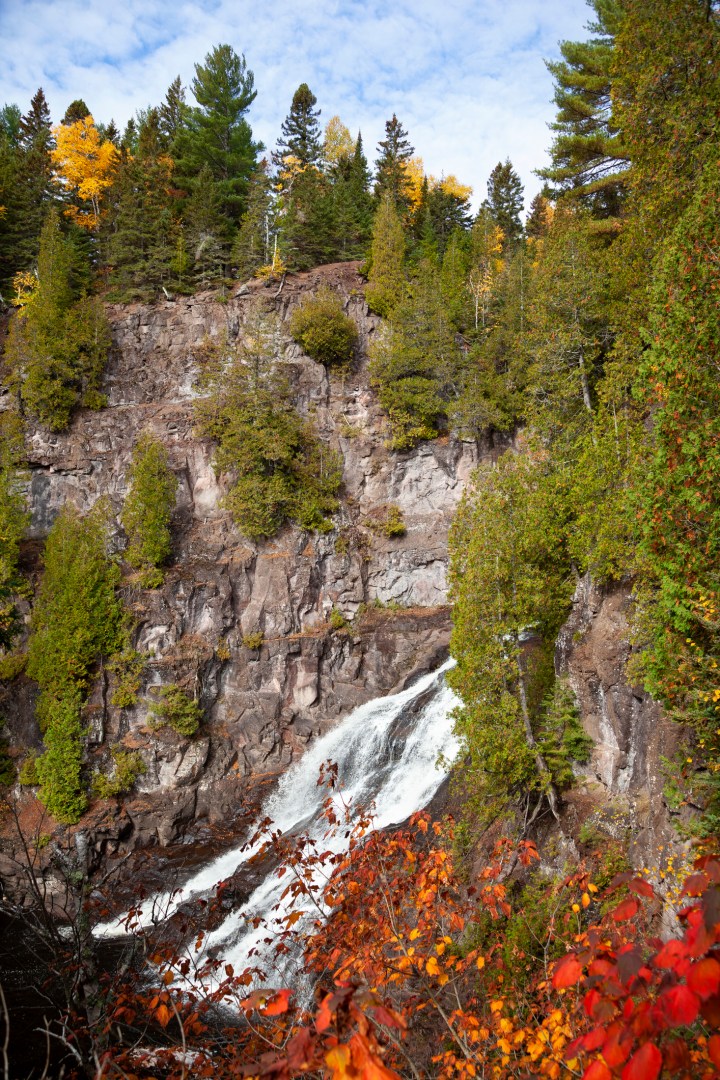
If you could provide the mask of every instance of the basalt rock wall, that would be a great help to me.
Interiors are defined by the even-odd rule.
[[[397,688],[440,662],[447,653],[450,624],[447,602],[447,536],[452,515],[479,454],[475,445],[447,436],[402,454],[386,449],[387,427],[368,379],[367,352],[378,321],[368,313],[355,264],[342,264],[288,277],[281,290],[254,283],[225,298],[212,295],[108,307],[114,340],[104,388],[109,403],[101,412],[81,411],[65,434],[31,430],[27,443],[32,520],[28,559],[37,554],[60,507],[69,499],[84,513],[104,496],[118,515],[127,489],[127,471],[137,434],[148,430],[164,443],[179,483],[174,528],[174,557],[161,589],[143,590],[127,575],[123,594],[134,619],[133,645],[147,657],[138,704],[122,710],[112,706],[106,673],[101,672],[87,708],[90,765],[102,765],[115,742],[141,751],[147,770],[130,798],[95,806],[91,816],[98,851],[177,841],[199,821],[229,822],[244,794],[258,778],[280,772],[311,737],[361,702]],[[286,319],[294,304],[322,284],[338,290],[360,333],[357,354],[350,371],[336,375],[309,358],[287,336],[282,357],[292,380],[297,407],[344,459],[342,503],[332,532],[320,537],[288,526],[271,541],[255,545],[244,538],[221,504],[231,478],[214,473],[214,444],[194,435],[192,410],[200,347],[206,338],[237,338],[258,291]],[[177,682],[195,694],[207,718],[198,737],[188,740],[166,729],[152,731],[148,709],[154,687]],[[41,744],[33,716],[33,686],[17,680],[3,702],[11,742]],[[389,504],[401,508],[406,535],[387,539],[371,525]],[[249,649],[242,639],[262,633],[263,646]],[[334,610],[348,622],[332,630],[328,618]],[[120,552],[124,541],[119,526],[113,543]]]

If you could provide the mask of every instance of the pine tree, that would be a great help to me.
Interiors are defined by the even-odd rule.
[[[407,134],[394,113],[392,117],[385,125],[386,138],[378,143],[378,149],[381,153],[376,162],[375,196],[381,203],[388,195],[401,216],[406,217],[410,206],[409,191],[410,186],[406,170],[406,164],[414,153],[414,147],[410,144]]]
[[[614,39],[622,23],[624,4],[619,0],[590,0],[598,19],[588,26],[594,36],[583,42],[562,42],[560,48],[563,60],[546,63],[556,83],[554,99],[558,109],[557,118],[551,126],[556,135],[551,150],[552,166],[538,171],[538,175],[550,182],[553,196],[571,193],[583,201],[596,219],[615,219],[621,211],[626,189],[628,156],[614,113],[612,98],[614,59]],[[663,25],[668,17],[664,7],[659,14],[659,26]]]
[[[278,148],[273,157],[274,162],[280,165],[288,159],[292,159],[293,171],[300,171],[310,166],[318,166],[322,156],[322,147],[318,119],[322,110],[316,109],[317,99],[306,83],[302,83],[294,93],[289,114],[281,126],[282,138],[278,140]]]
[[[245,114],[256,96],[253,73],[247,68],[244,56],[238,56],[229,45],[219,45],[206,56],[204,65],[196,64],[191,88],[198,105],[183,113],[179,87],[173,91],[173,108],[181,126],[174,143],[177,156],[177,174],[186,190],[192,194],[203,176],[203,184],[207,183],[208,174],[216,189],[218,211],[223,223],[220,233],[224,239],[229,239],[233,229],[239,222],[246,207],[247,188],[261,144],[254,142]],[[186,222],[192,224],[187,213]]]
[[[311,166],[294,176],[291,187],[284,195],[284,209],[282,217],[282,225],[284,257],[291,268],[301,270],[333,261],[337,258],[337,234],[336,207],[333,195],[333,186],[327,176]]]
[[[400,300],[403,294],[405,283],[404,267],[405,253],[405,241],[403,229],[392,201],[388,196],[380,205],[376,213],[373,226],[368,283],[365,295],[370,310],[386,318]]]
[[[504,247],[512,246],[518,242],[522,235],[521,213],[523,208],[523,186],[509,159],[506,159],[505,163],[499,162],[491,172],[487,186],[488,196],[486,204],[495,223],[502,229]]]

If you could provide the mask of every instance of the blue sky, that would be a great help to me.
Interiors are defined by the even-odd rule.
[[[248,118],[256,136],[273,148],[296,86],[306,81],[318,98],[322,124],[337,113],[354,134],[360,128],[371,164],[386,120],[396,112],[429,173],[452,173],[475,189],[475,205],[484,197],[487,178],[495,163],[509,156],[525,185],[527,203],[540,186],[532,170],[546,163],[550,134],[546,126],[554,117],[552,81],[542,60],[558,57],[558,40],[583,38],[592,12],[583,0],[338,0],[192,0],[0,0],[0,40],[6,43],[0,73],[0,102],[15,102],[25,111],[36,88],[42,85],[57,123],[72,99],[82,96],[99,122],[114,119],[120,128],[138,108],[159,102],[176,74],[189,86],[195,65],[216,44],[226,42],[245,55],[259,91]]]

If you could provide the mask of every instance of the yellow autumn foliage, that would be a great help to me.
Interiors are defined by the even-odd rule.
[[[101,202],[104,194],[111,184],[119,156],[118,150],[110,140],[102,140],[91,115],[68,125],[59,125],[52,129],[56,140],[56,148],[51,151],[51,157],[58,175],[81,202],[89,204],[87,209],[71,205],[64,212],[79,225],[91,231],[98,227],[101,215]]]

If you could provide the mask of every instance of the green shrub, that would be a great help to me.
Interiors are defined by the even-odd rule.
[[[116,746],[110,750],[114,768],[110,776],[98,771],[93,777],[92,786],[94,794],[101,799],[115,797],[131,790],[138,778],[146,773],[147,767],[140,753],[136,751],[129,751]]]
[[[51,814],[64,823],[75,823],[87,806],[81,775],[84,731],[81,722],[81,712],[94,667],[103,656],[111,655],[123,646],[123,610],[115,592],[119,579],[119,570],[106,553],[108,514],[106,505],[99,503],[84,520],[69,503],[58,516],[48,537],[45,552],[45,566],[33,613],[28,651],[27,672],[40,686],[37,715],[44,734],[45,752],[37,761],[37,774],[40,785],[40,797]]]
[[[167,725],[179,735],[189,738],[195,735],[203,718],[203,712],[198,703],[176,684],[170,684],[161,688],[158,702],[151,703],[150,710],[155,719],[153,726],[158,727]]]
[[[20,545],[29,520],[23,483],[24,477],[18,466],[23,448],[22,422],[14,412],[0,413],[0,648],[9,649],[20,627],[16,603],[17,593],[23,589],[23,581],[18,569]],[[15,678],[14,674],[0,673],[0,679]],[[3,661],[10,661],[11,657],[3,657]]]
[[[32,751],[26,758],[20,768],[18,775],[19,783],[24,786],[35,786],[39,784],[39,779],[37,769],[37,755]]]
[[[231,346],[226,342],[205,344],[203,371],[198,385],[206,394],[194,402],[198,433],[218,441],[215,470],[232,474],[234,481],[224,501],[240,530],[253,541],[274,535],[288,519],[304,528],[325,532],[333,528],[329,516],[338,509],[336,497],[342,479],[342,458],[319,439],[312,424],[299,415],[293,405],[290,386],[277,361],[280,346],[279,327],[257,307],[252,312],[237,345]]]
[[[367,519],[366,526],[373,532],[383,535],[388,538],[398,537],[405,535],[406,531],[402,510],[396,505],[392,504],[382,508],[376,515]]]
[[[572,762],[583,763],[588,760],[594,745],[593,741],[584,731],[573,691],[566,679],[557,679],[550,693],[543,704],[543,715],[538,743],[556,785],[561,789],[571,786],[574,781]]]
[[[15,783],[17,776],[16,766],[12,758],[9,753],[9,747],[4,737],[0,736],[0,785],[7,786],[11,786]]]
[[[264,640],[264,634],[261,630],[244,636],[243,635],[242,642],[243,646],[253,651],[258,650],[262,647]]]
[[[109,661],[107,668],[115,676],[115,684],[110,697],[111,704],[118,708],[129,708],[136,704],[142,680],[142,674],[145,664],[145,657],[127,645]]]
[[[129,486],[121,518],[129,542],[124,556],[130,565],[143,571],[142,583],[145,588],[158,587],[163,581],[159,568],[168,561],[172,550],[170,524],[177,491],[177,480],[169,466],[167,452],[158,440],[146,433],[140,436],[136,442],[127,478]]]
[[[294,339],[311,358],[327,366],[348,365],[353,358],[358,338],[357,328],[353,320],[345,313],[339,295],[329,288],[320,288],[314,296],[306,296],[290,317],[290,331]]]
[[[0,657],[0,681],[11,682],[22,674],[25,669],[27,662],[27,653],[12,653]]]
[[[346,629],[349,625],[347,620],[338,609],[333,608],[329,617],[329,624],[333,631],[340,631]]]
[[[27,674],[38,682],[41,692],[38,704],[38,715],[42,728],[46,728],[48,710],[54,702],[77,691],[83,696],[89,684],[92,669],[102,655],[111,656],[121,644],[122,607],[115,591],[120,579],[118,568],[108,557],[106,550],[108,514],[106,505],[100,503],[83,519],[73,505],[68,503],[58,516],[49,534],[45,550],[44,571],[33,614],[28,649]]]
[[[84,733],[80,721],[81,697],[78,688],[66,692],[62,698],[51,700],[45,712],[45,751],[36,761],[36,768],[40,789],[39,796],[49,812],[61,823],[72,824],[77,822],[87,807],[87,800],[81,778],[83,746],[82,741]]]

